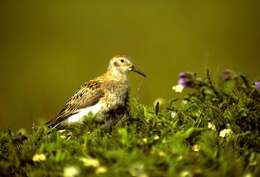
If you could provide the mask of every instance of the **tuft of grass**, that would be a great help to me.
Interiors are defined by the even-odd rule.
[[[236,75],[217,84],[212,81],[209,71],[203,79],[194,74],[192,88],[185,89],[182,97],[173,93],[173,98],[160,103],[156,103],[154,107],[141,104],[133,98],[130,104],[130,115],[124,117],[116,124],[111,127],[100,127],[90,120],[83,125],[71,128],[64,132],[52,131],[44,125],[39,124],[33,127],[30,135],[23,130],[16,131],[0,130],[0,176],[110,176],[119,176],[154,177],[159,176],[204,177],[208,176],[217,177],[221,176],[236,177],[260,176],[260,92],[249,82],[245,76]]]

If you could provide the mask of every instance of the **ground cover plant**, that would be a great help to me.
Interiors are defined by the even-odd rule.
[[[86,176],[108,176],[165,177],[169,176],[192,177],[204,177],[208,176],[217,177],[252,177],[260,176],[260,87],[260,82],[250,82],[245,76],[236,74],[229,70],[222,73],[220,82],[213,82],[207,70],[205,77],[200,77],[193,73],[186,72],[180,73],[178,84],[173,87],[173,96],[170,100],[157,99],[152,106],[143,105],[136,99],[131,99],[129,116],[125,116],[116,124],[111,127],[101,127],[93,119],[89,119],[84,125],[70,128],[62,132],[52,130],[43,124],[39,123],[33,125],[32,131],[28,133],[22,129],[18,131],[0,130],[0,176],[63,176],[67,177]]]

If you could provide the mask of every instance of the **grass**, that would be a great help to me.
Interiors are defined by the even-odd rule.
[[[130,116],[124,117],[115,125],[111,127],[99,127],[92,119],[79,127],[72,127],[64,132],[52,131],[43,124],[34,125],[30,134],[22,129],[18,131],[0,130],[0,176],[64,176],[68,177],[79,176],[108,176],[165,177],[169,176],[192,177],[204,177],[208,176],[217,177],[223,176],[234,177],[252,177],[260,176],[260,92],[243,75],[230,74],[217,84],[213,84],[208,71],[206,77],[202,78],[192,74],[190,88],[185,88],[183,93],[179,94],[173,93],[173,99],[156,101],[154,107],[141,104],[133,98],[130,104]]]

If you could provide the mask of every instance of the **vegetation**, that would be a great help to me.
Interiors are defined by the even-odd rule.
[[[235,74],[230,71],[225,71],[219,84],[213,84],[208,71],[205,78],[201,78],[192,73],[182,73],[180,77],[179,86],[184,88],[183,93],[174,93],[173,98],[168,100],[157,99],[154,106],[143,105],[133,98],[130,104],[130,115],[124,117],[116,124],[111,127],[104,127],[97,125],[92,118],[83,125],[78,127],[72,127],[63,132],[51,130],[44,125],[34,125],[30,134],[22,129],[16,132],[9,130],[0,130],[0,176],[64,176],[68,177],[79,176],[121,176],[154,177],[160,176],[201,177],[211,176],[216,177],[224,176],[233,177],[252,177],[260,176],[260,93],[256,86],[248,81],[244,76]],[[175,91],[182,92],[182,88],[178,90],[174,86]]]

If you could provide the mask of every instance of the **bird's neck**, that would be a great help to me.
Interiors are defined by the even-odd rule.
[[[128,82],[128,78],[126,73],[121,73],[120,71],[116,70],[108,70],[105,75],[106,75],[106,78],[110,80],[114,80],[122,82]]]

